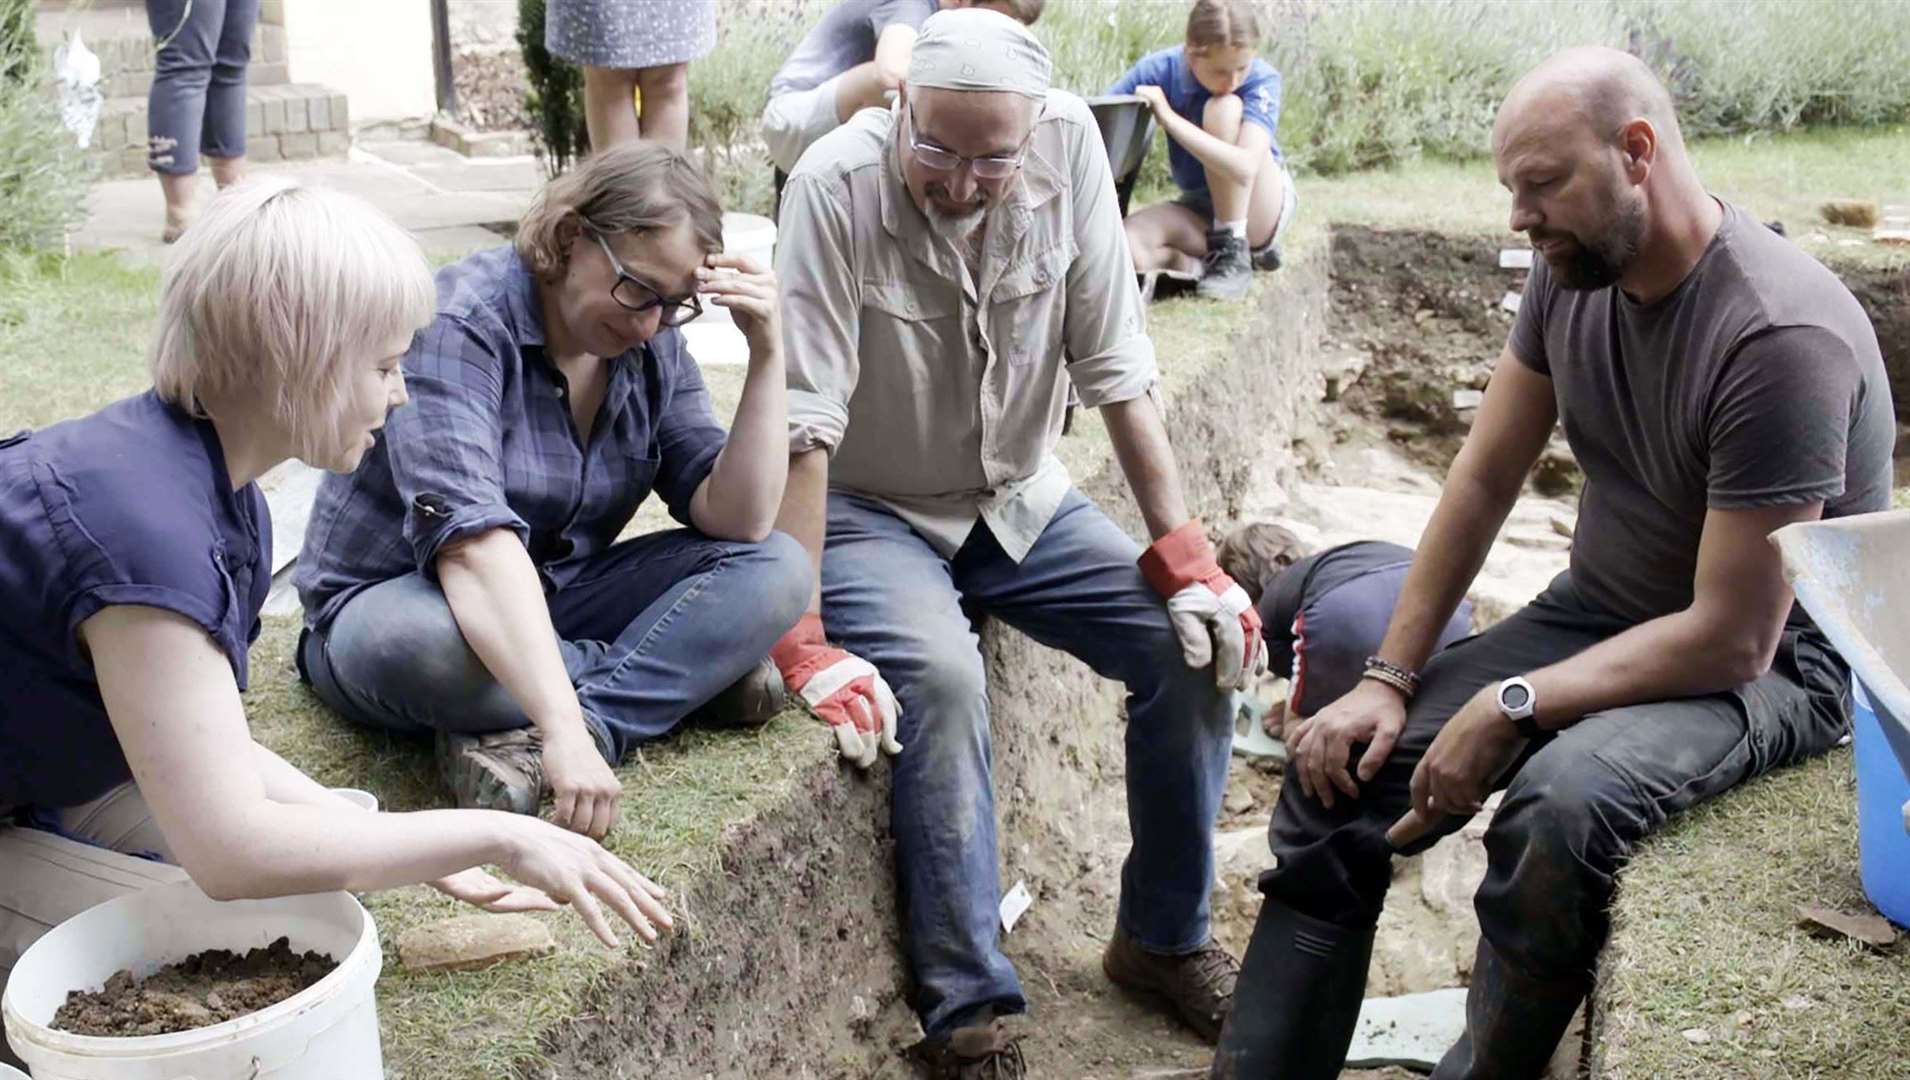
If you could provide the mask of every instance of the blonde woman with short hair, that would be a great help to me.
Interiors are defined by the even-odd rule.
[[[515,244],[477,253],[439,271],[437,314],[403,360],[413,397],[354,475],[328,477],[319,493],[295,580],[307,613],[299,663],[320,699],[357,724],[436,738],[441,773],[460,805],[533,813],[549,794],[557,823],[598,838],[615,824],[622,786],[612,769],[635,747],[688,721],[758,725],[783,705],[784,681],[766,654],[807,604],[813,569],[799,543],[772,528],[787,474],[786,388],[775,276],[747,258],[721,255],[720,209],[701,170],[678,151],[637,142],[602,151],[548,186],[519,225]],[[738,405],[727,432],[715,419],[701,373],[677,328],[701,310],[704,298],[729,310],[750,348]],[[682,528],[624,536],[638,506],[655,494]]]
[[[177,864],[214,899],[254,898],[427,883],[452,896],[493,910],[551,909],[570,902],[605,943],[616,943],[604,906],[647,939],[671,923],[658,888],[593,842],[530,817],[464,810],[377,814],[357,808],[252,740],[240,696],[271,575],[271,522],[256,479],[288,458],[344,473],[358,466],[389,411],[407,400],[399,359],[433,309],[432,279],[416,244],[391,221],[349,196],[274,178],[239,185],[221,194],[181,243],[163,282],[151,389],[89,415],[0,441],[0,809],[10,821]],[[37,933],[102,896],[88,876],[41,856],[54,841],[24,828],[0,828],[0,977]],[[528,887],[513,888],[477,868],[494,863]]]

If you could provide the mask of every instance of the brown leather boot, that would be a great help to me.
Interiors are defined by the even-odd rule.
[[[1145,951],[1123,930],[1117,929],[1103,956],[1103,968],[1110,981],[1128,990],[1163,1000],[1172,1007],[1177,1016],[1210,1044],[1215,1043],[1232,1006],[1235,985],[1240,968],[1238,960],[1212,939],[1190,954],[1166,955]]]
[[[932,1080],[1021,1080],[1029,1075],[1019,1044],[1024,1035],[1019,1017],[995,1017],[954,1029],[945,1039],[925,1041],[915,1047],[913,1052]]]

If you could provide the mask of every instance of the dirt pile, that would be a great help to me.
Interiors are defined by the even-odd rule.
[[[207,950],[163,967],[145,979],[136,979],[130,970],[118,971],[96,992],[73,991],[56,1012],[52,1028],[83,1035],[118,1037],[146,1036],[182,1032],[227,1021],[272,1006],[315,984],[338,966],[334,958],[315,952],[294,953],[287,938],[282,936],[268,946],[239,954],[223,949]]]

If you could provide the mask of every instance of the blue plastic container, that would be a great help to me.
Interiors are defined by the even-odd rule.
[[[1910,785],[1887,739],[1861,681],[1853,680],[1853,713],[1852,728],[1857,789],[1861,878],[1866,894],[1880,913],[1898,925],[1910,927],[1910,833],[1906,833],[1903,806],[1910,798]]]

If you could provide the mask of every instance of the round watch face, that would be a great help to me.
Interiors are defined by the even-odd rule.
[[[1502,687],[1499,694],[1501,705],[1506,709],[1512,711],[1522,710],[1530,704],[1532,695],[1529,689],[1521,685],[1513,684]]]

